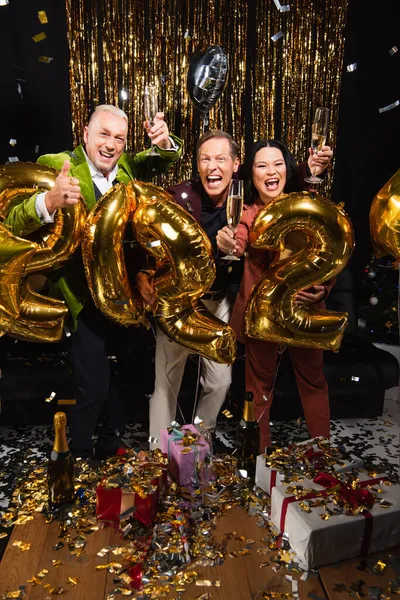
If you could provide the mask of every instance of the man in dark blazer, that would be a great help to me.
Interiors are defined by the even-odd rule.
[[[198,178],[181,183],[168,189],[176,202],[190,212],[201,225],[210,239],[213,249],[216,266],[216,277],[212,287],[202,298],[203,303],[217,317],[225,322],[229,321],[234,294],[240,282],[242,263],[222,260],[216,242],[217,232],[227,224],[226,213],[226,200],[231,179],[238,175],[240,164],[237,144],[227,132],[217,130],[206,132],[199,140],[196,147],[197,157]],[[155,366],[155,389],[150,401],[150,425],[151,447],[158,447],[161,429],[169,426],[175,416],[178,396],[186,363],[190,350],[169,339],[158,328],[157,335]],[[201,357],[202,368],[201,379],[202,388],[195,413],[203,422],[207,431],[215,429],[218,414],[231,384],[232,367],[209,360]],[[308,163],[302,163],[298,168],[299,185],[303,185],[304,177],[309,173],[308,169],[317,165],[327,166],[332,153],[329,148],[319,157],[310,155]],[[144,300],[151,304],[155,300],[151,280],[147,273],[139,273],[137,277],[138,288]]]

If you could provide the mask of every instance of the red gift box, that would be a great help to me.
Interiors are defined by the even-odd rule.
[[[146,526],[152,525],[156,515],[158,502],[167,482],[167,474],[165,466],[154,463],[143,463],[133,465],[134,472],[130,475],[130,481],[124,483],[120,486],[110,485],[110,478],[105,478],[101,484],[96,487],[96,515],[99,520],[118,522],[132,516]],[[138,475],[143,475],[143,473],[151,473],[152,469],[156,471],[156,475],[146,481],[147,485],[154,489],[145,493],[143,488],[138,490],[139,485],[135,485]],[[116,477],[115,472],[111,478]]]

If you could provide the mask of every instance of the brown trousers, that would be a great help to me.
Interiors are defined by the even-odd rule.
[[[329,439],[330,435],[330,414],[328,388],[323,369],[323,351],[318,349],[288,346],[286,351],[290,354],[307,425],[311,437],[322,436]],[[270,422],[270,410],[273,399],[273,390],[280,345],[246,337],[246,391],[251,391],[254,395],[255,415],[260,427],[260,452],[264,452],[266,446],[271,445]],[[264,395],[267,401],[263,400]]]

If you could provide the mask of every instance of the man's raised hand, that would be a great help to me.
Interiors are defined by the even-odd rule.
[[[45,198],[46,207],[50,215],[58,208],[63,208],[67,206],[77,204],[81,193],[79,182],[77,178],[69,176],[68,174],[70,167],[70,161],[66,160],[60,172],[55,181],[53,188],[46,193]]]

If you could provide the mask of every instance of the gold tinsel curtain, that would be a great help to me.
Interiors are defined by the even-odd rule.
[[[170,130],[184,139],[185,149],[183,160],[164,179],[163,184],[184,180],[192,175],[194,145],[203,130],[200,117],[191,104],[186,88],[187,67],[194,52],[214,44],[220,44],[228,54],[230,67],[226,87],[220,99],[210,113],[210,128],[221,128],[231,133],[240,145],[242,157],[253,140],[276,137],[287,143],[298,161],[305,160],[310,142],[311,124],[315,108],[320,105],[330,107],[331,121],[328,142],[335,149],[340,86],[344,49],[344,34],[347,0],[284,0],[291,9],[280,11],[281,2],[274,0],[66,0],[70,54],[71,101],[74,143],[78,144],[89,115],[98,103],[116,104],[126,111],[130,120],[129,147],[137,152],[148,146],[143,131],[143,93],[146,83],[157,81],[159,88],[159,105],[165,114]],[[332,169],[322,191],[329,194],[333,175]]]

